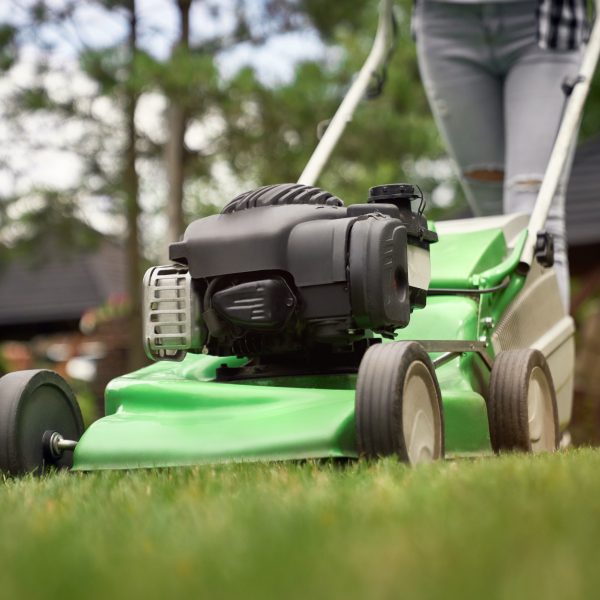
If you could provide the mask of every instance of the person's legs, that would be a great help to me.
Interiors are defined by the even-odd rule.
[[[580,53],[543,50],[532,44],[527,52],[523,53],[510,69],[505,84],[506,162],[506,175],[504,197],[504,211],[508,213],[515,212],[531,212],[537,197],[564,110],[565,98],[560,86],[566,76],[576,75],[580,60]],[[572,152],[571,159],[566,168],[549,213],[546,228],[554,237],[555,249],[555,266],[565,306],[569,307],[569,279],[565,222],[565,195],[572,159]]]
[[[504,172],[504,136],[502,78],[495,73],[481,14],[481,6],[421,0],[416,4],[415,27],[419,65],[424,86],[436,121],[446,144],[459,169],[461,179],[471,208],[476,215],[501,214]]]
[[[561,85],[566,76],[575,76],[581,57],[580,51],[564,52],[539,49],[536,42],[536,0],[477,4],[459,4],[418,0],[415,21],[419,64],[424,85],[436,120],[451,154],[458,165],[467,196],[475,214],[497,214],[503,212],[532,212],[564,110],[565,100]],[[568,308],[569,284],[564,214],[565,190],[571,163],[566,168],[547,221],[547,230],[554,235],[556,266],[564,302]]]

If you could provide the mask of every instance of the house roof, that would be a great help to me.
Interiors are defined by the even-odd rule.
[[[566,212],[567,234],[570,246],[579,246],[600,243],[600,135],[587,140],[579,145],[576,151],[574,162],[567,190]]]
[[[78,320],[86,310],[103,304],[111,295],[126,293],[126,268],[123,248],[111,240],[104,239],[93,249],[67,255],[64,251],[54,250],[44,251],[43,259],[20,258],[0,267],[0,327]]]

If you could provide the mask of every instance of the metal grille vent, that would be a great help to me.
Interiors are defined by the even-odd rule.
[[[144,345],[147,356],[153,360],[182,360],[188,349],[192,348],[197,330],[196,322],[197,314],[196,300],[192,287],[188,268],[182,265],[169,265],[149,268],[144,277]]]
[[[492,337],[492,342],[496,353],[502,350],[532,346],[548,331],[549,323],[557,323],[566,315],[561,302],[556,277],[552,270],[543,270],[536,263],[530,272],[525,287],[505,313],[499,322]]]

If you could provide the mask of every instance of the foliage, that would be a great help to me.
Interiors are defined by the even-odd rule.
[[[597,69],[591,84],[589,95],[587,100],[581,127],[580,139],[586,139],[600,134],[600,70]]]
[[[173,470],[50,476],[42,479],[7,480],[0,489],[0,555],[3,566],[0,579],[5,597],[32,598],[83,596],[90,599],[111,597],[280,598],[345,598],[478,599],[501,600],[543,597],[547,600],[596,598],[600,577],[597,565],[600,555],[599,454],[589,449],[543,456],[514,456],[442,463],[410,469],[392,460],[341,464],[248,464]]]
[[[359,70],[369,51],[376,26],[377,13],[374,2],[339,2],[330,14],[321,3],[306,2],[307,11],[325,39],[331,36],[340,52],[340,58],[329,64],[310,62],[298,65],[293,81],[273,87],[261,84],[256,73],[249,69],[242,70],[229,85],[222,107],[226,123],[223,139],[228,162],[242,181],[266,184],[297,179],[318,141],[316,136],[317,124],[332,117],[352,79],[352,75]],[[396,49],[388,68],[386,86],[382,95],[360,105],[323,175],[319,184],[350,202],[364,201],[369,187],[378,183],[414,179],[414,173],[406,172],[405,163],[426,156],[435,156],[442,151],[419,80],[414,47],[409,30],[410,5],[404,1],[398,8],[399,29]],[[354,17],[351,23],[336,18],[339,12]]]
[[[199,147],[184,146],[184,202],[189,220],[226,202],[232,194],[257,185],[296,180],[316,144],[316,124],[330,119],[370,49],[378,15],[376,0],[341,0],[333,5],[311,0],[264,0],[255,5],[237,0],[230,7],[234,21],[230,30],[196,40],[188,46],[176,45],[166,59],[158,58],[141,46],[137,48],[132,63],[125,46],[118,40],[110,46],[97,46],[83,38],[76,49],[82,71],[93,85],[87,92],[51,93],[44,76],[55,68],[47,56],[38,57],[39,76],[31,86],[23,86],[12,99],[12,118],[34,114],[52,115],[65,123],[75,121],[85,133],[70,148],[82,162],[82,176],[73,197],[77,205],[84,196],[95,199],[115,215],[124,213],[121,172],[124,147],[123,120],[116,111],[125,111],[124,94],[138,97],[157,92],[169,102],[176,101],[185,112],[185,129],[200,128],[203,140]],[[385,94],[360,106],[320,183],[350,202],[363,201],[369,186],[383,181],[414,180],[416,175],[406,167],[421,157],[441,154],[440,144],[419,81],[414,48],[409,29],[410,1],[402,0],[397,8],[399,27],[397,48],[389,66]],[[299,63],[290,81],[263,83],[261,73],[249,66],[225,80],[217,68],[220,57],[239,47],[251,49],[288,32],[317,35],[323,42],[326,61]],[[74,0],[65,1],[60,12],[54,4],[42,0],[32,5],[27,24],[0,36],[8,49],[28,32],[42,34],[49,23],[64,32],[84,5]],[[136,148],[138,169],[143,161],[151,161],[162,171],[165,139],[137,128]],[[120,19],[126,18],[127,1],[95,0],[91,3]],[[197,0],[195,4],[221,16],[228,9],[216,1]],[[115,116],[109,119],[98,116],[99,97],[106,97]]]
[[[73,390],[81,411],[84,424],[86,429],[99,417],[98,412],[97,401],[88,383],[86,382],[70,379],[69,384]]]

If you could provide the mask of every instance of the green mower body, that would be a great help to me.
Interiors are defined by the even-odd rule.
[[[73,458],[74,470],[124,469],[202,464],[216,462],[351,457],[358,456],[355,428],[355,374],[295,375],[280,374],[217,382],[216,373],[219,366],[242,367],[246,361],[236,357],[223,358],[201,354],[190,354],[181,362],[163,361],[112,381],[106,392],[106,416],[92,424],[78,443]],[[409,325],[396,331],[396,340],[437,341],[440,349],[431,351],[442,396],[446,456],[480,455],[491,452],[487,405],[491,362],[499,351],[520,348],[536,348],[546,356],[556,392],[560,430],[567,428],[571,412],[574,358],[573,323],[562,307],[554,270],[535,264],[525,275],[519,273],[519,260],[526,233],[527,215],[514,215],[437,223],[439,242],[431,247],[432,278],[426,308],[413,311]],[[443,349],[439,342],[456,343],[455,349]],[[469,351],[469,342],[479,350]]]

